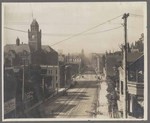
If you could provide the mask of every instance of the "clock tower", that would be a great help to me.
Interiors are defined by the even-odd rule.
[[[36,51],[41,50],[41,30],[39,30],[39,25],[37,21],[35,20],[37,19],[33,19],[33,20],[30,26],[30,28],[32,29],[28,30],[28,39],[29,45],[31,52],[35,52]]]

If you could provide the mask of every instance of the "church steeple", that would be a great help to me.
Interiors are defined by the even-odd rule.
[[[30,30],[28,30],[28,36],[29,46],[32,52],[39,50],[41,50],[41,30],[39,30],[39,25],[37,21],[35,20],[37,19],[33,19],[33,20],[30,26]]]

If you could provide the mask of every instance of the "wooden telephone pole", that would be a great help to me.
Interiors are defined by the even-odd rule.
[[[124,49],[125,51],[125,55],[124,53],[125,57],[124,59],[125,61],[124,60],[125,65],[124,63],[125,76],[124,89],[124,111],[123,109],[124,113],[123,111],[123,117],[126,118],[127,118],[128,113],[126,112],[128,112],[127,107],[127,94],[128,96],[127,87],[127,54],[128,50],[127,52],[128,47],[126,46],[128,46],[127,43],[127,19],[129,15],[129,13],[125,13],[122,18],[123,20],[124,18],[124,33],[125,31],[124,35],[125,41],[125,45]]]

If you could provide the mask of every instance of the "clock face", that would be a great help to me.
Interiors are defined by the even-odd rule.
[[[32,35],[32,39],[36,38],[35,37],[35,35]]]

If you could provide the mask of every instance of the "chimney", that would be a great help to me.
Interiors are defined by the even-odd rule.
[[[16,43],[16,45],[19,46],[20,44],[20,40],[17,36]]]

